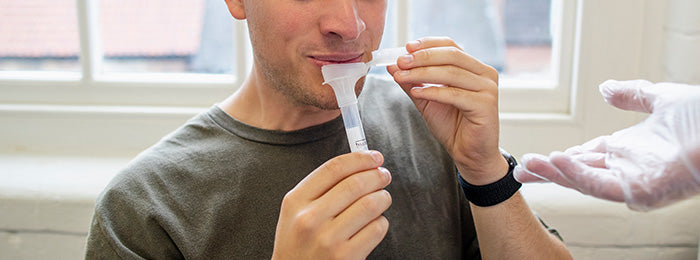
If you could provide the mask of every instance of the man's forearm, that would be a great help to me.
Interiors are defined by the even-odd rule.
[[[471,204],[471,209],[474,219],[481,253],[484,259],[572,259],[571,255],[561,241],[547,231],[534,215],[518,191],[509,199],[496,205],[488,207],[481,207]]]

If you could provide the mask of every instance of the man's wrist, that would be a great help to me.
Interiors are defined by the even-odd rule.
[[[460,174],[458,174],[459,183],[467,199],[468,200],[475,205],[485,207],[496,205],[510,198],[518,191],[522,184],[516,181],[513,176],[513,171],[517,163],[514,157],[503,150],[500,151],[508,163],[508,167],[504,176],[496,181],[483,185],[475,185],[464,180]]]
[[[508,162],[503,155],[499,154],[495,160],[491,160],[494,162],[489,163],[485,163],[481,165],[482,169],[478,170],[462,166],[461,168],[459,164],[457,164],[457,169],[461,177],[470,184],[475,185],[485,185],[496,182],[502,178],[507,174],[508,168]]]

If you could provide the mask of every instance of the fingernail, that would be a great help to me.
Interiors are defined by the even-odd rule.
[[[416,49],[420,46],[420,42],[415,40],[414,41],[410,41],[407,43],[407,47],[411,49]]]
[[[414,59],[413,55],[409,54],[405,54],[407,55],[404,55],[400,57],[401,61],[408,64],[412,63]]]
[[[413,87],[411,90],[416,93],[420,93],[423,92],[424,88],[420,87]]]
[[[391,179],[391,175],[389,171],[387,171],[389,170],[383,167],[378,167],[378,169],[384,176],[387,180],[390,180]]]
[[[395,74],[398,76],[408,76],[410,73],[410,71],[406,70],[401,70],[403,71],[399,71]]]
[[[371,153],[370,151],[370,154],[373,158],[375,161],[375,162],[380,163],[382,162],[382,157],[381,153],[380,153],[376,151],[372,151]]]

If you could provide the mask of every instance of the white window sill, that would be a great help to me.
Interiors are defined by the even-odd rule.
[[[9,230],[60,232],[83,234],[87,232],[94,205],[94,200],[119,169],[128,163],[129,158],[99,158],[44,156],[12,155],[1,154],[0,160],[0,205],[0,229]]]
[[[21,198],[85,200],[94,201],[94,199],[88,199],[96,196],[116,173],[129,162],[131,158],[105,158],[73,157],[30,155],[12,155],[2,154],[0,158],[0,180],[0,195],[6,197],[14,197]]]

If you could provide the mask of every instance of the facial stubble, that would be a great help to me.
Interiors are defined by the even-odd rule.
[[[339,108],[334,97],[330,98],[324,98],[326,97],[312,90],[317,86],[307,86],[300,77],[309,76],[304,74],[300,71],[288,68],[291,66],[278,65],[269,61],[260,55],[255,55],[257,59],[266,81],[271,88],[287,98],[288,101],[297,106],[311,106],[323,110],[336,110]],[[365,78],[359,79],[355,89],[356,94],[360,93],[363,87]],[[318,85],[323,85],[319,81]],[[330,89],[330,86],[323,86],[326,87]]]

